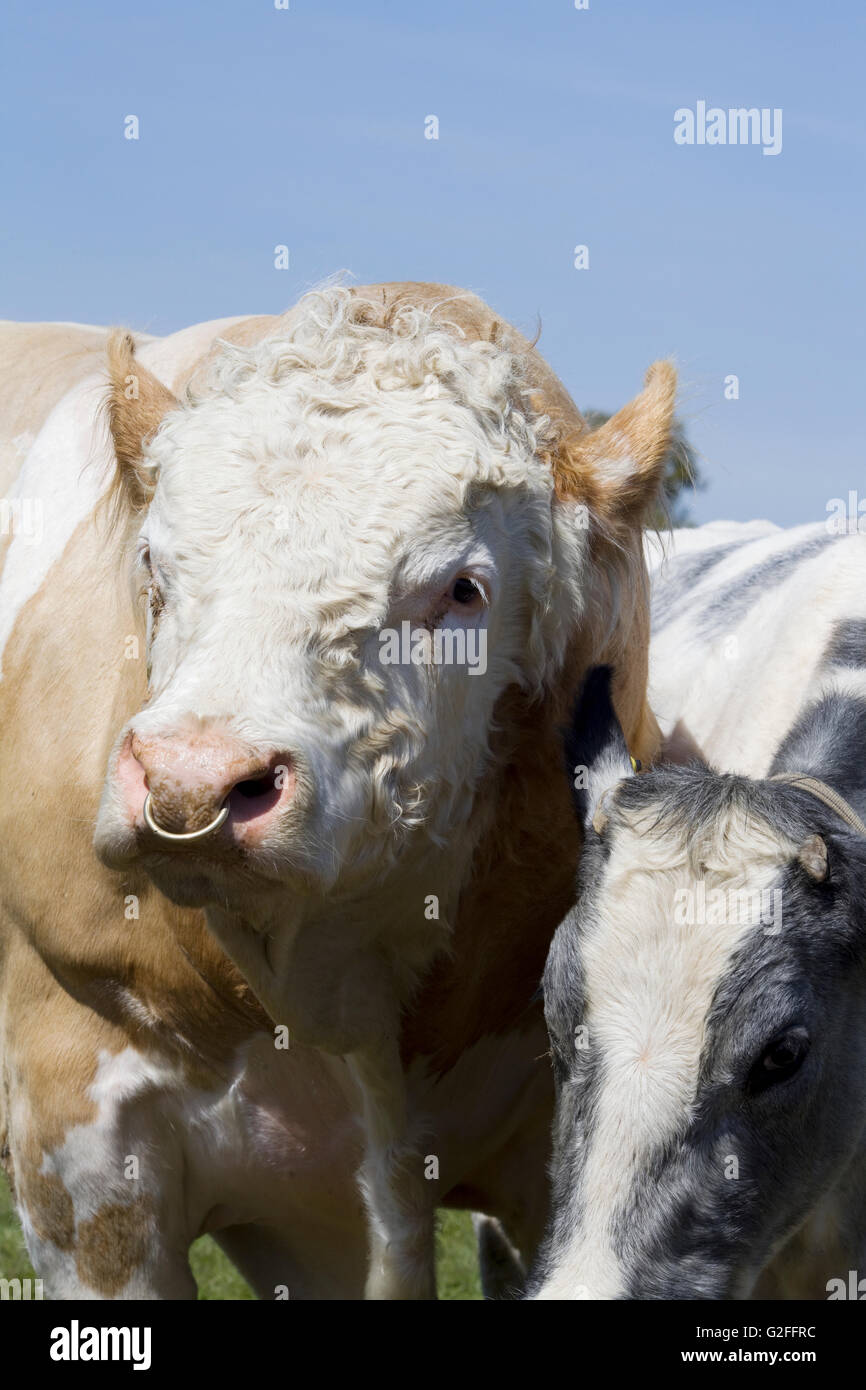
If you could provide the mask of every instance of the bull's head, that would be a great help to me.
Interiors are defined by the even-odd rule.
[[[474,844],[476,791],[488,765],[497,704],[509,685],[540,694],[560,666],[576,625],[611,622],[613,607],[609,575],[600,583],[593,560],[595,539],[627,528],[633,535],[656,492],[670,425],[674,380],[669,366],[654,369],[643,395],[595,433],[563,427],[532,385],[529,351],[461,334],[429,313],[409,306],[386,322],[343,289],[309,296],[277,333],[249,348],[223,346],[200,384],[178,401],[135,360],[130,338],[119,335],[112,344],[110,417],[118,464],[118,506],[128,525],[130,561],[147,622],[148,698],[117,735],[95,837],[100,856],[115,868],[139,859],[167,895],[186,905],[222,904],[250,913],[259,894],[351,894],[393,869],[449,848],[460,863]]]

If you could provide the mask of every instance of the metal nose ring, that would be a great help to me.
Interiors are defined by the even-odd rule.
[[[229,814],[229,807],[227,802],[223,804],[213,821],[203,828],[195,831],[178,833],[170,831],[160,826],[153,816],[151,801],[151,793],[147,792],[143,809],[144,820],[153,833],[162,838],[174,842],[188,843],[200,840],[212,834],[223,825]]]

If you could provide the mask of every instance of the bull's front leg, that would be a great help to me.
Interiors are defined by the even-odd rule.
[[[46,1037],[64,1040],[55,1052],[41,1059],[28,1057],[23,1048],[5,1057],[10,1105],[0,1153],[10,1180],[30,1259],[49,1299],[196,1299],[197,1292],[187,1256],[191,1237],[179,1128],[165,1118],[165,1094],[159,1089],[160,1060],[150,1061],[130,1046],[112,1055],[106,1049],[93,1059],[92,1080],[80,1086],[70,1058],[73,1037],[83,1053],[87,1027],[75,1033],[66,1018],[54,1033],[46,1022]]]
[[[435,1299],[435,1202],[424,1176],[424,1157],[409,1126],[405,1077],[396,1038],[362,1048],[350,1057],[350,1065],[362,1094],[365,1135],[365,1158],[358,1175],[368,1214],[370,1253],[365,1298],[375,1300],[408,1299]]]

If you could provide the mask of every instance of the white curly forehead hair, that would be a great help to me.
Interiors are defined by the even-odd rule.
[[[279,609],[281,629],[293,621],[318,650],[348,641],[388,619],[393,602],[447,576],[448,567],[475,559],[501,588],[523,590],[532,603],[522,614],[511,606],[514,620],[543,614],[555,574],[556,543],[566,544],[577,576],[587,531],[564,528],[562,539],[554,535],[551,468],[540,455],[549,443],[550,420],[531,411],[523,366],[518,356],[490,342],[471,341],[418,307],[402,307],[386,326],[365,321],[364,306],[341,287],[306,295],[279,333],[249,348],[225,344],[179,411],[169,416],[145,454],[158,479],[146,530],[152,551],[177,549],[176,563],[190,572],[190,581],[227,591],[254,578],[276,580],[279,591],[261,596]],[[538,681],[549,654],[535,641],[509,653],[521,680]],[[219,575],[212,568],[215,542],[221,544]]]
[[[406,303],[391,313],[340,286],[308,294],[265,339],[249,347],[219,343],[178,402],[172,399],[152,440],[129,453],[143,505],[137,552],[149,611],[150,701],[132,722],[138,736],[182,736],[190,721],[221,723],[249,748],[290,750],[299,788],[285,827],[292,837],[294,862],[332,882],[347,865],[393,857],[416,826],[428,841],[444,845],[470,818],[475,788],[486,766],[496,703],[509,685],[540,694],[563,660],[568,639],[591,601],[589,512],[582,499],[557,499],[550,459],[558,434],[528,373],[529,349],[515,333],[495,341],[475,339],[449,320],[447,302],[433,310]],[[398,660],[383,662],[383,633],[418,634],[450,633],[453,651],[475,652],[476,661],[414,660],[405,641]],[[121,410],[115,405],[112,423],[121,466],[125,465]]]

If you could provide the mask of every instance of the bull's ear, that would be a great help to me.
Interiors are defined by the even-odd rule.
[[[608,665],[591,668],[575,703],[571,724],[565,734],[565,757],[577,813],[585,828],[590,825],[601,835],[607,822],[604,806],[604,796],[622,780],[635,774],[622,730],[615,712],[611,694],[612,670]]]
[[[134,340],[128,332],[116,331],[111,336],[108,346],[109,387],[108,410],[109,423],[118,465],[117,492],[136,512],[147,506],[152,495],[154,484],[153,471],[142,464],[142,446],[152,439],[165,415],[179,406],[173,393],[136,360]]]
[[[581,434],[555,463],[558,496],[587,502],[601,522],[639,524],[648,516],[659,496],[666,457],[670,446],[677,380],[672,362],[658,360],[647,372],[644,391],[597,429]]]

